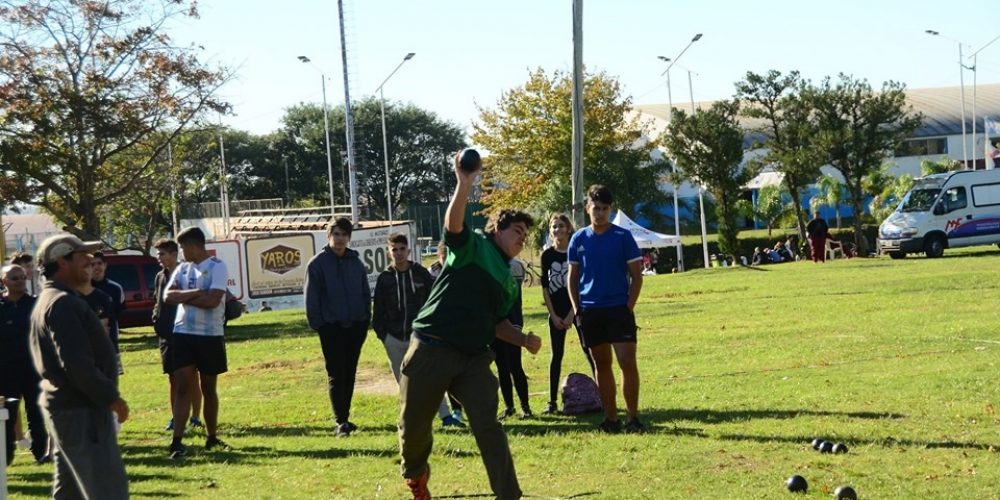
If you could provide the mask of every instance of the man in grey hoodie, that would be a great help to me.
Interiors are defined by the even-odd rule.
[[[400,367],[410,343],[412,330],[412,323],[420,309],[427,300],[434,280],[429,271],[416,262],[409,260],[410,253],[407,236],[401,233],[393,233],[388,236],[387,242],[392,264],[379,275],[374,292],[373,328],[377,336],[384,346],[393,375],[398,383],[400,378]],[[446,397],[439,406],[439,415],[444,426],[464,427],[464,423],[450,413]]]
[[[349,219],[339,218],[328,227],[328,245],[308,262],[305,286],[306,314],[309,326],[318,332],[328,375],[328,392],[337,425],[336,436],[346,437],[358,427],[349,420],[358,362],[370,320],[370,289],[366,272],[357,252],[348,248],[353,227]]]

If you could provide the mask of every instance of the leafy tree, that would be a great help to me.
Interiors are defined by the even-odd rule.
[[[207,111],[225,112],[228,106],[214,95],[228,77],[224,69],[210,69],[199,61],[194,47],[177,47],[166,32],[170,20],[198,16],[194,5],[177,0],[35,1],[0,0],[0,95],[0,173],[17,181],[18,188],[11,193],[17,201],[42,206],[72,231],[88,237],[103,235],[100,208],[115,203],[159,175],[157,157],[180,130]],[[136,150],[149,153],[138,157]]]
[[[805,231],[806,217],[801,208],[803,193],[818,178],[823,160],[823,152],[814,144],[815,124],[808,119],[812,111],[808,102],[801,97],[801,92],[808,84],[801,79],[797,70],[784,75],[774,69],[763,76],[749,71],[744,80],[736,83],[736,96],[744,102],[740,112],[745,116],[754,119],[754,131],[764,134],[765,140],[759,145],[768,151],[757,162],[774,165],[775,170],[783,174],[783,183],[793,203],[800,240],[805,241]]]
[[[540,68],[529,74],[528,81],[522,86],[506,91],[493,109],[479,108],[479,119],[473,123],[472,141],[490,152],[484,163],[484,192],[481,200],[492,210],[510,207],[526,208],[545,213],[556,210],[568,210],[571,204],[572,124],[572,79],[570,74],[560,71],[549,74]],[[668,167],[666,162],[652,160],[650,154],[657,145],[656,141],[638,141],[643,135],[650,136],[650,125],[629,114],[632,108],[632,98],[623,96],[619,80],[604,73],[586,75],[584,81],[584,127],[583,170],[585,186],[598,183],[610,187],[616,198],[616,204],[627,212],[636,207],[657,226],[664,223],[657,209],[671,200],[658,186]]]
[[[761,188],[758,193],[757,203],[754,204],[744,199],[740,199],[740,210],[743,215],[750,218],[754,218],[764,223],[767,229],[769,238],[771,237],[773,228],[778,226],[785,217],[796,214],[787,192],[777,185],[769,185]]]
[[[828,77],[817,87],[811,87],[802,93],[814,109],[814,117],[817,128],[816,143],[824,152],[828,163],[842,174],[854,211],[855,244],[860,247],[864,192],[863,181],[868,174],[878,169],[882,163],[921,122],[923,116],[912,111],[912,107],[905,103],[905,85],[890,81],[884,83],[880,92],[875,92],[866,80],[857,80],[842,73],[836,82]]]
[[[876,222],[882,221],[894,211],[901,200],[912,187],[914,183],[914,178],[906,173],[898,177],[889,176],[886,182],[880,186],[881,188],[873,197],[869,205],[869,210]]]
[[[939,173],[945,173],[950,171],[961,170],[963,167],[961,162],[956,160],[951,160],[945,156],[936,161],[924,160],[920,161],[921,175],[926,176]]]
[[[739,214],[739,203],[744,186],[758,173],[759,166],[751,164],[742,166],[744,132],[738,123],[739,101],[716,101],[710,109],[700,111],[690,116],[679,110],[673,110],[673,119],[664,139],[669,153],[677,162],[680,169],[680,177],[698,184],[704,184],[715,201],[718,221],[719,245],[723,253],[734,255],[738,252]]]
[[[835,177],[828,174],[823,174],[816,184],[818,191],[810,200],[811,210],[816,211],[823,207],[828,207],[835,210],[836,223],[837,229],[842,229],[842,221],[840,207],[848,197],[843,184]]]

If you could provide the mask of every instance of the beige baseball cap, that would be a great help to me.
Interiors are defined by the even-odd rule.
[[[94,252],[103,248],[103,243],[99,241],[92,241],[84,242],[74,235],[68,234],[61,234],[52,236],[43,241],[38,251],[38,261],[41,266],[54,262],[75,252]]]

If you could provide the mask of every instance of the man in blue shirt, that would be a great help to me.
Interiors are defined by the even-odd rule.
[[[629,231],[609,222],[614,197],[606,186],[594,185],[588,190],[586,208],[592,224],[577,231],[570,240],[567,255],[569,264],[567,285],[577,325],[596,365],[596,378],[606,417],[599,427],[602,432],[617,433],[623,429],[617,415],[615,378],[612,369],[612,350],[622,373],[622,389],[629,418],[625,432],[642,432],[644,428],[637,416],[639,388],[639,375],[636,360],[636,325],[633,311],[642,287],[642,257],[636,242]]]

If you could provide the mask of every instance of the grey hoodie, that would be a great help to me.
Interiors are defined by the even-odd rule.
[[[370,320],[370,300],[371,294],[366,271],[357,251],[347,248],[343,256],[337,257],[330,247],[326,246],[323,250],[312,258],[308,263],[305,283],[305,295],[306,315],[310,328],[318,330],[325,325],[336,325],[347,326],[353,323],[363,322],[367,325]]]

